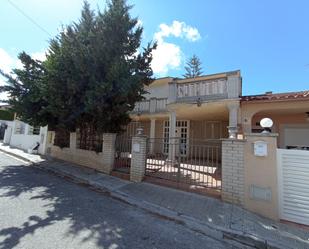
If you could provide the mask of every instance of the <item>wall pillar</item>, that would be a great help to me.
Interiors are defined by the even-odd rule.
[[[22,134],[27,135],[32,135],[34,134],[30,134],[30,127],[32,127],[28,124],[25,124],[25,126],[24,133]]]
[[[177,87],[176,83],[172,81],[173,82],[169,82],[168,103],[172,103],[176,102],[177,98]]]
[[[104,133],[103,136],[103,152],[102,150],[103,156],[103,167],[102,171],[107,174],[110,174],[113,168],[115,155],[115,147],[116,133]]]
[[[55,131],[47,131],[46,138],[46,145],[45,154],[47,155],[51,155],[53,144],[54,146]]]
[[[269,133],[267,134],[254,134],[250,133],[245,135],[246,140],[244,150],[244,159],[245,163],[244,165],[245,179],[244,183],[245,189],[245,200],[244,204],[246,209],[255,212],[272,219],[279,220],[278,193],[278,183],[277,160],[277,138],[278,134]],[[254,148],[256,141],[260,145],[262,142],[266,148],[266,155],[256,155]]]
[[[76,132],[72,133],[70,133],[70,146],[69,144],[70,148],[71,149],[75,150],[76,148],[76,143],[77,145],[76,141],[77,137],[76,136]]]
[[[227,139],[223,139],[222,142],[222,200],[235,204],[242,205],[244,204],[244,146],[245,140]]]
[[[48,126],[43,126],[45,127],[40,127],[40,145],[39,150],[40,154],[44,155],[46,154],[47,146],[47,138],[48,130]]]
[[[145,175],[146,159],[146,153],[147,137],[142,135],[138,135],[133,137],[132,138],[132,154],[130,172],[130,180],[134,182],[141,182],[143,179]]]
[[[175,111],[173,111],[170,113],[169,120],[169,154],[168,159],[172,164],[175,160],[176,152],[176,143],[178,142],[176,138],[176,115]]]
[[[227,106],[229,110],[229,127],[228,125],[229,138],[235,139],[237,135],[238,127],[238,118],[239,102],[234,102],[236,103],[229,103]]]

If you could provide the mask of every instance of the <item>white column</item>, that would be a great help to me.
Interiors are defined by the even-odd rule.
[[[168,103],[172,103],[176,102],[177,98],[177,86],[175,82],[169,82]]]
[[[239,102],[235,102],[233,103],[229,103],[227,106],[229,110],[229,124],[228,128],[229,134],[229,138],[233,138],[235,139],[237,134],[238,128],[238,118]]]
[[[156,120],[155,118],[151,118],[150,127],[150,153],[152,154],[154,153],[155,137],[155,130]]]
[[[174,162],[176,153],[176,146],[177,140],[175,139],[176,135],[176,115],[175,111],[173,111],[170,113],[169,120],[169,160],[172,162]]]

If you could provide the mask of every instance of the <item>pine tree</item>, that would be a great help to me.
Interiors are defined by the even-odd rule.
[[[186,72],[183,76],[183,77],[188,78],[192,78],[200,76],[203,74],[201,64],[202,66],[202,64],[199,58],[195,55],[193,55],[187,62],[185,68]]]

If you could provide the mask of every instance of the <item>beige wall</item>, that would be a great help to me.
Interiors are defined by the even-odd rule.
[[[284,125],[298,124],[308,124],[305,113],[309,111],[309,100],[288,100],[284,101],[264,101],[241,102],[241,131],[246,133],[250,133],[252,128],[255,128],[257,122],[259,122],[262,118],[267,117],[271,118],[274,122],[273,130],[271,131],[279,134],[277,142],[279,147],[283,147],[284,143],[283,131]]]
[[[194,121],[194,120],[190,122],[190,139],[197,140],[214,139],[223,138],[227,138],[228,136],[228,132],[227,128],[228,124],[228,121]],[[214,131],[212,131],[212,123],[214,123],[215,127],[214,126]]]
[[[276,135],[274,134],[267,135],[255,134],[245,134],[246,140],[244,148],[244,177],[245,195],[244,204],[245,208],[249,210],[270,218],[277,220],[279,219],[278,202],[278,193],[277,170],[276,147],[277,149]],[[250,188],[254,186],[261,190],[271,190],[271,200],[261,200],[258,198],[253,198],[250,193]],[[268,155],[264,157],[254,156],[254,141],[263,141],[267,143],[268,149]]]
[[[74,163],[94,169],[98,170],[103,172],[103,152],[97,153],[93,151],[92,151],[77,149],[65,148],[61,149],[60,147],[56,146],[52,146],[51,149],[51,156],[58,159]]]
[[[274,124],[272,128],[272,132],[274,133],[278,133],[279,135],[277,139],[278,146],[282,148],[284,147],[284,126],[286,125],[297,124],[308,124],[305,113],[287,114],[261,114],[257,113],[259,114],[254,115],[252,119],[252,127],[254,128],[257,122],[260,122],[260,120],[266,117],[270,118],[273,120]]]

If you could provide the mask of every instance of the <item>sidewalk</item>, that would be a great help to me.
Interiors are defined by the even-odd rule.
[[[17,149],[11,149],[0,144],[0,151],[16,155],[20,158],[24,158],[35,166],[62,176],[68,177],[76,182],[88,184],[95,188],[108,193],[111,197],[116,198],[166,218],[174,220],[183,224],[195,230],[213,237],[217,239],[229,238],[257,248],[309,248],[309,231],[292,226],[276,222],[247,211],[237,206],[225,203],[219,200],[212,198],[191,193],[184,192],[143,182],[141,183],[134,183],[100,173],[96,171],[58,160],[45,160],[37,155],[30,155]]]

